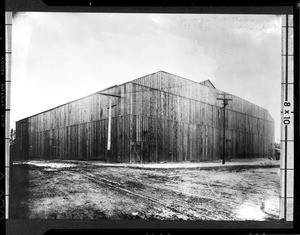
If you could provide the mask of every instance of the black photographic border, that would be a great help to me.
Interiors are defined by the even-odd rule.
[[[300,4],[294,0],[276,0],[270,1],[264,0],[258,1],[252,0],[236,2],[225,0],[206,0],[202,1],[190,0],[183,1],[159,0],[133,0],[129,1],[109,0],[24,0],[6,0],[1,3],[2,8],[1,12],[0,41],[1,45],[1,78],[0,82],[1,92],[1,148],[0,173],[5,174],[5,115],[6,111],[5,100],[5,11],[10,12],[29,11],[52,12],[101,12],[146,13],[167,13],[234,14],[294,14],[294,101],[295,105],[294,116],[294,138],[295,143],[294,156],[294,166],[295,170],[294,179],[294,222],[278,221],[265,221],[261,222],[251,221],[141,221],[119,221],[115,220],[103,221],[67,220],[16,220],[14,219],[0,220],[0,234],[44,234],[72,234],[76,233],[99,234],[123,233],[151,235],[168,235],[188,233],[193,234],[212,232],[224,232],[234,234],[296,234],[300,233],[300,197],[299,193],[300,187],[300,173],[299,144],[299,25],[299,10]],[[5,180],[0,176],[0,190],[5,191]],[[0,196],[4,202],[5,194]],[[2,65],[3,58],[4,60],[4,68]],[[0,210],[3,212],[4,205]]]

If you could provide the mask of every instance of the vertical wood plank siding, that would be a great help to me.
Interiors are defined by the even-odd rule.
[[[94,94],[33,116],[18,121],[16,127],[18,149],[24,158],[63,159],[105,160],[111,162],[135,162],[204,161],[209,161],[221,158],[223,138],[222,132],[223,118],[223,112],[221,108],[221,102],[217,100],[217,94],[222,91],[161,71],[103,91],[104,93],[121,95],[121,98],[111,97],[113,106],[112,110],[111,151],[109,155],[106,149],[107,145],[108,111],[108,96]],[[226,150],[227,158],[265,157],[271,154],[271,145],[274,140],[274,122],[268,111],[243,99],[232,95],[232,100],[227,107],[226,114]]]

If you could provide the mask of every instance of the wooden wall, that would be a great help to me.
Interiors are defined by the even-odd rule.
[[[108,110],[109,96],[95,94],[27,118],[17,122],[17,142],[20,152],[27,158],[62,159],[98,159],[117,162],[151,162],[174,161],[207,161],[220,159],[223,141],[222,130],[223,112],[221,108],[221,102],[216,99],[219,90],[170,74],[161,71],[112,88],[106,89],[104,93],[121,95],[121,98],[110,97],[114,106],[112,112],[111,151],[106,150],[108,133]],[[267,110],[235,96],[232,96],[233,100],[227,107],[226,114],[226,148],[227,158],[262,157],[268,156],[274,136],[274,122]]]
[[[16,126],[17,134],[17,143],[21,152],[28,158],[63,159],[98,159],[112,161],[128,162],[130,157],[129,150],[130,143],[129,139],[130,125],[129,106],[130,98],[126,93],[132,85],[128,83],[116,88],[109,89],[102,91],[111,94],[123,94],[122,99],[115,97],[110,97],[114,106],[112,109],[112,142],[111,152],[107,152],[108,114],[109,97],[104,95],[94,94],[76,101],[61,106],[19,121]],[[23,143],[26,139],[26,144]]]
[[[198,83],[161,71],[132,81],[134,94],[133,99],[133,113],[138,121],[134,128],[133,143],[138,143],[137,148],[141,148],[141,153],[147,151],[147,147],[143,148],[139,138],[135,139],[135,131],[137,137],[145,132],[145,126],[149,125],[149,117],[155,120],[148,131],[150,136],[153,136],[153,130],[157,132],[152,145],[156,144],[158,161],[207,161],[219,159],[222,153],[223,135],[223,111],[221,102],[216,99],[218,95],[222,91],[209,87],[201,85]],[[274,122],[267,110],[264,109],[238,97],[231,95],[232,100],[226,108],[226,150],[227,158],[266,157],[271,154],[271,145],[274,140]],[[151,152],[147,152],[147,157]]]

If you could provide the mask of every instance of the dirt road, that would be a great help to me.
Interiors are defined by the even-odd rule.
[[[65,163],[53,162],[20,162],[12,167],[12,200],[16,203],[11,213],[15,217],[38,219],[125,219],[191,220],[278,220],[279,208],[279,167],[250,167],[240,166],[227,168],[213,169],[136,169],[125,167],[101,166],[88,162]],[[22,176],[20,168],[26,173],[26,177]],[[23,189],[19,188],[22,183]]]

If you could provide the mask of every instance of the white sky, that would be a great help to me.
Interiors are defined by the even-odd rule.
[[[273,15],[209,15],[187,14],[122,14],[100,13],[30,13],[17,13],[13,21],[12,41],[11,128],[15,128],[15,121],[117,84],[123,83],[148,74],[162,70],[199,82],[207,79],[211,80],[218,89],[228,92],[245,99],[267,109],[275,120],[275,138],[278,142],[280,138],[280,93],[281,71],[281,17]]]

